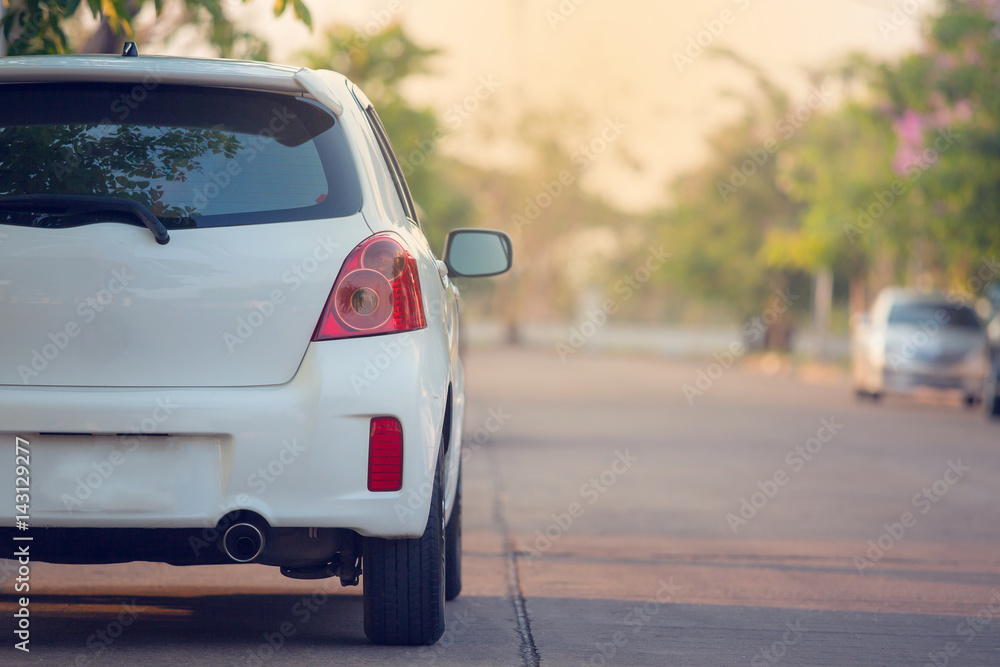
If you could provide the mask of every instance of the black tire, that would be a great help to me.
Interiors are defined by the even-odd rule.
[[[400,539],[364,538],[362,559],[363,575],[364,631],[369,640],[376,644],[417,646],[434,644],[443,634],[445,627],[445,537],[443,495],[444,460],[439,459],[433,487],[429,516],[423,536],[412,539]]]
[[[462,473],[460,464],[456,492],[453,509],[445,530],[445,601],[451,601],[458,597],[462,588],[462,532],[461,519]]]

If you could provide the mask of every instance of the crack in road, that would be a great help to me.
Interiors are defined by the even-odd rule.
[[[513,606],[520,642],[522,664],[526,667],[538,667],[540,663],[540,656],[532,635],[531,626],[521,583],[516,545],[504,514],[504,499],[506,495],[494,452],[489,448],[491,463],[490,468],[494,491],[494,519],[503,537],[503,547],[508,576],[507,591]]]

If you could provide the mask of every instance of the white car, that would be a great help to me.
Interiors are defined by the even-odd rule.
[[[495,276],[511,268],[511,240],[500,231],[453,230],[439,262],[421,231],[413,202],[380,121],[366,95],[340,74],[259,63],[162,57],[42,56],[0,58],[0,452],[0,557],[12,557],[29,534],[31,560],[67,563],[149,561],[176,564],[261,563],[296,578],[338,577],[345,586],[364,582],[364,631],[376,644],[433,644],[444,632],[444,602],[461,591],[461,449],[464,391],[454,277]]]
[[[901,288],[887,288],[879,293],[870,311],[857,322],[852,339],[852,372],[855,391],[858,396],[877,399],[885,393],[911,393],[918,388],[960,391],[969,406],[980,401],[989,366],[989,346],[984,328],[974,310],[959,300],[940,293]]]

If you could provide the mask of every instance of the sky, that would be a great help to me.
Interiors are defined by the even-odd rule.
[[[487,124],[502,124],[527,108],[582,110],[588,117],[580,141],[596,139],[611,122],[620,129],[611,148],[588,169],[585,185],[623,208],[637,211],[667,204],[667,183],[707,157],[706,137],[721,125],[738,117],[743,105],[727,92],[752,93],[754,85],[743,68],[705,53],[706,48],[728,48],[760,66],[799,101],[809,99],[808,69],[831,65],[853,50],[891,59],[919,45],[919,17],[935,8],[936,0],[624,0],[496,0],[488,3],[465,0],[363,0],[349,4],[308,0],[317,30],[341,22],[372,31],[399,19],[418,43],[443,49],[434,76],[414,81],[407,91],[415,101],[438,108],[455,131],[442,148],[465,159],[503,162],[506,156],[483,153],[476,131]],[[265,0],[242,10],[271,41],[274,61],[295,63],[295,54],[318,38],[286,16],[276,21],[270,13],[271,3]],[[460,104],[472,112],[444,116]],[[621,156],[628,155],[640,168],[628,168]]]

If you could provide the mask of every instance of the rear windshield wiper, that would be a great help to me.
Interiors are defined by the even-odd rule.
[[[127,213],[135,216],[152,232],[157,243],[164,245],[169,242],[169,233],[161,221],[145,206],[133,200],[113,197],[52,194],[37,194],[0,197],[0,209],[40,213],[57,210],[70,213],[85,212],[99,212],[106,211]]]

